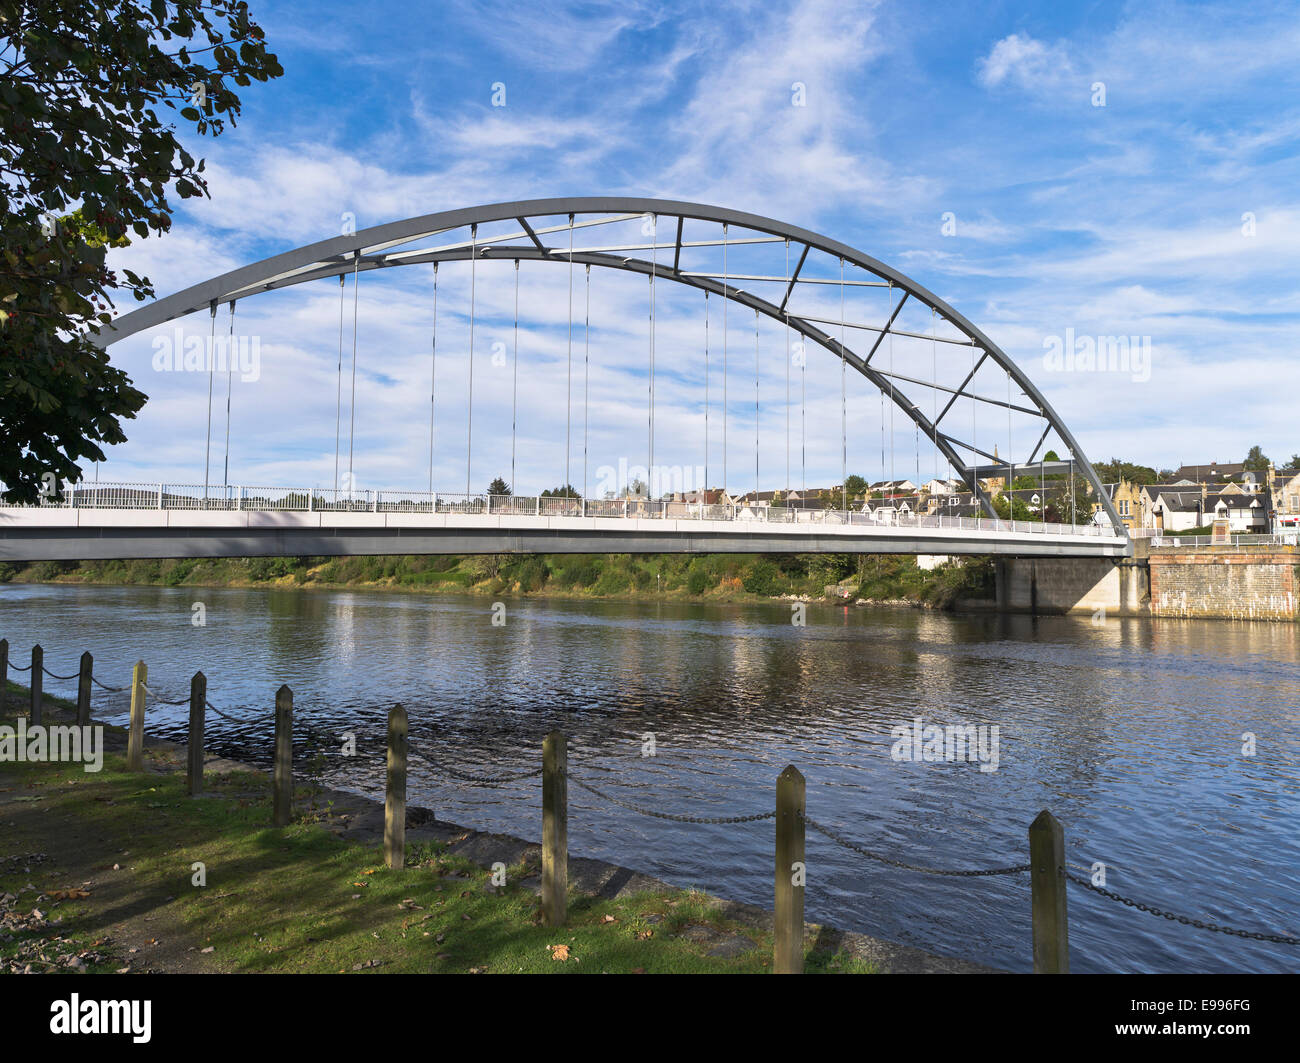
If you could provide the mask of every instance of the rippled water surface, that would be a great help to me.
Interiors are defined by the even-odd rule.
[[[384,718],[395,700],[409,708],[412,744],[464,771],[506,773],[539,765],[541,736],[556,727],[569,734],[571,772],[633,804],[701,816],[741,815],[771,808],[775,776],[790,762],[807,775],[809,815],[858,843],[899,860],[937,867],[992,867],[1026,861],[1026,827],[1040,809],[1049,808],[1067,829],[1067,861],[1080,875],[1104,861],[1110,890],[1221,924],[1293,934],[1300,932],[1300,638],[1296,626],[1194,621],[1136,621],[939,615],[922,611],[809,607],[806,628],[793,627],[787,606],[714,606],[656,603],[508,602],[506,626],[493,628],[488,601],[374,593],[49,586],[0,585],[0,630],[19,664],[38,640],[51,672],[72,673],[84,648],[95,654],[97,678],[123,686],[137,657],[148,661],[151,687],[164,697],[183,698],[196,667],[207,673],[210,701],[242,722],[209,717],[209,746],[219,753],[267,763],[274,691],[283,682],[294,688],[298,764],[315,762],[332,784],[377,795],[382,790]],[[1030,954],[1027,876],[959,879],[927,876],[874,863],[810,833],[808,917],[1012,970],[1027,970]],[[681,826],[628,812],[570,786],[571,851],[636,867],[670,881],[770,906],[772,825]],[[1077,971],[1296,970],[1297,949],[1196,930],[1070,888],[1072,966]],[[539,782],[532,780],[500,789],[468,788],[413,760],[410,800],[463,825],[539,837]],[[998,724],[1001,755],[996,773],[963,763],[894,762],[890,729],[920,716],[934,724]],[[184,740],[184,709],[150,708],[150,731]],[[123,723],[127,696],[95,693],[98,715]],[[337,754],[348,730],[358,735],[357,758]],[[195,600],[206,604],[206,628],[190,624]],[[646,732],[656,735],[657,757],[639,756]],[[1257,756],[1241,756],[1246,732],[1257,735]],[[76,685],[46,680],[52,692],[72,694]]]

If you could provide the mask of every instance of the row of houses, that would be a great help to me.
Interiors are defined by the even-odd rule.
[[[1271,463],[1264,471],[1245,470],[1240,464],[1211,465],[1182,467],[1166,484],[1142,485],[1127,481],[1104,485],[1123,522],[1130,530],[1147,529],[1162,533],[1172,533],[1226,522],[1228,530],[1234,533],[1286,531],[1300,527],[1300,469],[1277,470]]]
[[[1239,463],[1182,466],[1167,483],[1141,484],[1125,480],[1103,486],[1126,527],[1133,531],[1147,529],[1160,533],[1174,533],[1224,522],[1232,533],[1269,532],[1300,529],[1300,468],[1279,470],[1271,465],[1264,471],[1247,470]],[[978,516],[983,512],[977,497],[957,479],[937,478],[917,483],[905,478],[870,483],[867,497],[847,500],[854,511],[912,515]],[[673,494],[669,501],[731,505],[759,510],[769,507],[818,510],[843,505],[843,487],[837,484],[830,487],[737,493],[718,489]],[[1053,493],[1065,490],[1059,481],[1046,483],[1040,490],[1012,492],[1034,513],[1049,507]],[[981,487],[989,497],[1001,496],[1006,485],[999,479],[981,481]],[[1088,504],[1099,520],[1103,506],[1094,496]],[[1067,499],[1059,498],[1062,510]]]
[[[842,485],[819,488],[734,493],[719,489],[675,493],[666,497],[665,501],[712,505],[727,505],[757,510],[773,507],[813,510],[839,508],[845,503],[855,512],[910,515],[978,516],[983,510],[972,492],[960,490],[961,480],[934,480],[918,485],[906,480],[870,484],[870,497],[845,499]]]

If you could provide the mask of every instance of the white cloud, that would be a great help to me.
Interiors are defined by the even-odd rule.
[[[1041,89],[1047,86],[1054,86],[1064,79],[1073,75],[1073,67],[1065,48],[1059,44],[1049,45],[1030,36],[1013,33],[995,43],[988,55],[979,63],[978,78],[985,87],[994,88],[1010,82],[1023,89]]]

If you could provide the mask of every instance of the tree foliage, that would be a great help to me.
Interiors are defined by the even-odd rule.
[[[1159,478],[1153,468],[1112,457],[1109,462],[1099,462],[1094,464],[1093,468],[1103,483],[1115,483],[1124,480],[1141,485],[1155,484]]]
[[[1261,446],[1257,445],[1251,447],[1243,463],[1243,471],[1266,471],[1270,463],[1270,459],[1263,453]]]
[[[186,198],[208,194],[202,163],[181,146],[177,122],[201,135],[219,135],[241,111],[236,89],[283,73],[244,3],[202,0],[44,0],[36,5],[0,0],[0,208],[5,220],[0,240],[0,469],[8,500],[32,501],[48,472],[61,483],[78,481],[80,460],[103,461],[101,445],[124,441],[121,419],[134,417],[146,398],[89,338],[111,320],[112,292],[125,291],[141,301],[154,295],[148,278],[106,268],[106,248],[170,229],[173,210],[168,194]]]

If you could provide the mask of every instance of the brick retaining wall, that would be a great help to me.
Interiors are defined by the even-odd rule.
[[[1294,547],[1209,547],[1151,551],[1150,558],[1150,613],[1155,616],[1283,620],[1295,620],[1299,616],[1298,605],[1300,554]]]

